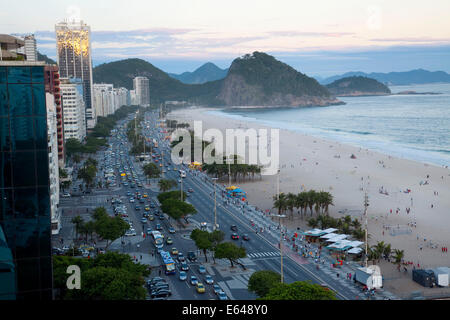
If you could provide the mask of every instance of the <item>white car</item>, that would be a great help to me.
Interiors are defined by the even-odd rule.
[[[64,192],[63,197],[71,197],[70,193],[65,193]]]

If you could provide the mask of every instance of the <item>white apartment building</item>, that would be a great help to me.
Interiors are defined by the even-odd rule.
[[[74,138],[81,141],[86,137],[86,124],[85,105],[83,100],[82,87],[82,83],[76,79],[65,79],[61,78],[61,83],[60,85],[63,109],[64,129],[64,139],[65,141],[70,138]]]
[[[35,35],[28,35],[24,37],[24,52],[26,56],[26,60],[29,61],[38,61],[37,52],[36,40],[34,36]]]
[[[149,79],[146,77],[138,76],[133,79],[133,85],[136,96],[137,104],[145,107],[150,105]]]
[[[114,97],[113,84],[105,84],[93,84],[93,106],[96,112],[96,116],[100,116],[105,117],[110,114],[114,113]]]
[[[47,119],[48,145],[49,170],[50,192],[50,208],[51,214],[52,234],[58,234],[61,228],[61,217],[59,207],[59,174],[58,151],[57,128],[57,116],[54,96],[50,93],[46,93]]]

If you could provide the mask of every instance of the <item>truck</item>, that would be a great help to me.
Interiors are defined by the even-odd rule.
[[[380,270],[378,266],[370,266],[366,268],[357,268],[356,271],[354,279],[358,282],[366,286],[369,290],[382,288],[382,276]]]
[[[436,280],[436,284],[441,287],[445,287],[449,286],[449,279],[450,269],[445,267],[439,267],[432,270],[434,274]]]

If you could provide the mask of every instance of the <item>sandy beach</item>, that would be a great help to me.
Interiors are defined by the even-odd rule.
[[[450,253],[443,253],[441,247],[450,247],[450,170],[446,168],[393,157],[373,151],[305,135],[301,133],[280,129],[280,191],[286,193],[312,189],[328,191],[334,196],[334,206],[330,207],[330,215],[334,217],[342,217],[347,214],[359,218],[363,212],[364,190],[368,191],[369,201],[368,213],[369,221],[369,245],[375,245],[379,240],[391,244],[392,248],[405,250],[405,261],[411,261],[423,268],[432,268],[440,266],[450,266]],[[203,130],[214,128],[222,130],[236,128],[269,128],[259,124],[208,114],[211,109],[194,108],[174,111],[169,114],[168,118],[192,124],[194,120],[203,121]],[[275,211],[272,198],[276,193],[276,176],[263,176],[261,180],[257,179],[253,182],[236,183],[246,191],[250,203],[262,209]],[[383,226],[402,226],[413,231],[409,234],[391,235]],[[299,226],[306,229],[306,219],[294,218],[294,220],[285,219],[286,224],[292,228]],[[357,159],[350,158],[353,153]]]

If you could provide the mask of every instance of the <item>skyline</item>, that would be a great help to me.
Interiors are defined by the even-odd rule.
[[[450,11],[450,2],[444,0],[434,1],[432,7],[420,1],[398,1],[394,3],[378,0],[367,3],[351,0],[339,4],[332,1],[303,4],[289,0],[279,1],[276,6],[270,1],[250,1],[243,3],[233,0],[225,4],[214,1],[197,0],[162,3],[154,1],[134,1],[126,4],[116,1],[96,1],[58,2],[49,0],[29,4],[26,8],[16,3],[8,3],[8,9],[0,13],[2,32],[13,34],[34,33],[37,39],[38,51],[56,59],[56,50],[54,26],[65,19],[81,19],[92,28],[92,52],[94,65],[132,57],[146,60],[167,72],[178,73],[194,70],[204,63],[210,61],[226,69],[236,57],[255,51],[267,52],[300,71],[312,75],[329,76],[350,71],[378,72],[401,71],[422,68],[433,71],[440,70],[450,72],[450,22],[444,15]],[[46,14],[36,15],[44,9]]]

